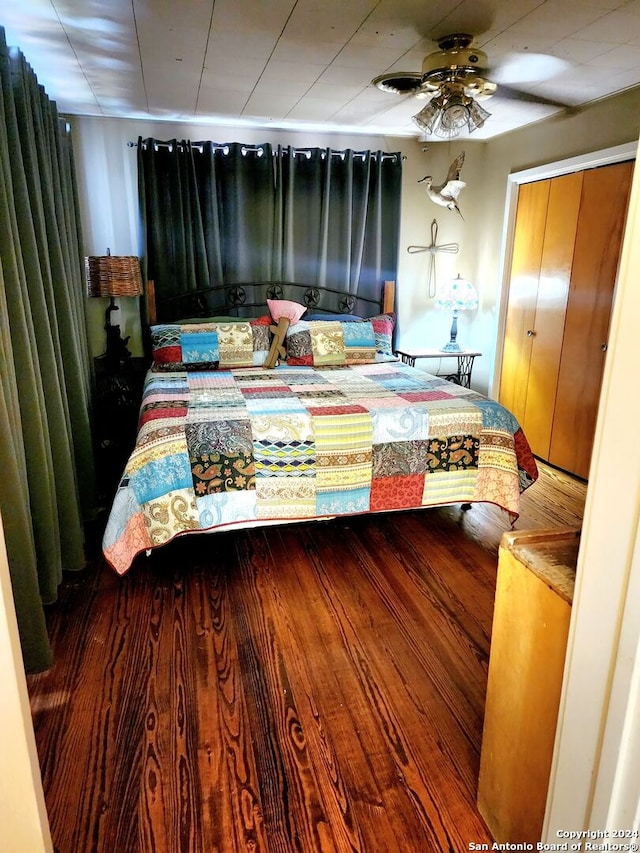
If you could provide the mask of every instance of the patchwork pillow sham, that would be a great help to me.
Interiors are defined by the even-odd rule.
[[[392,351],[392,338],[396,315],[386,314],[366,320],[346,323],[334,320],[301,321],[289,327],[286,336],[286,352],[287,364],[293,365],[331,366],[340,365],[362,364],[397,360]]]
[[[374,330],[376,342],[376,362],[398,361],[398,357],[394,354],[393,347],[393,336],[396,320],[396,315],[393,311],[389,313],[382,314],[372,318],[371,322]]]
[[[265,316],[258,319],[228,322],[156,325],[151,327],[151,339],[154,371],[191,371],[261,366],[269,352],[271,317]]]

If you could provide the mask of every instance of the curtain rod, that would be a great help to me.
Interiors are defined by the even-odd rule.
[[[188,145],[202,153],[205,145],[209,144],[216,150],[221,150],[228,154],[229,144],[202,141],[192,142],[187,140],[173,141],[152,140],[156,149],[161,148],[167,148],[171,150],[175,144],[178,148],[182,148]],[[309,147],[296,148],[292,146],[283,146],[284,150],[292,152],[294,155],[303,154],[310,158],[312,151],[317,149]],[[258,146],[242,145],[242,154],[252,152],[262,154],[264,150],[262,146]],[[364,159],[367,155],[374,156],[374,153],[369,151],[354,151],[354,156],[358,156]],[[382,159],[394,159],[397,155],[393,153],[381,152]],[[126,143],[128,148],[138,148],[138,142],[134,141],[129,141]],[[345,151],[331,151],[332,156],[344,156]],[[406,161],[406,156],[402,155],[401,159]]]

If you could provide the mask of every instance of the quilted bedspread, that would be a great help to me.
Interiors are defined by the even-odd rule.
[[[495,503],[517,518],[520,495],[537,477],[537,468],[525,436],[511,412],[477,393],[398,362],[324,368],[281,366],[269,371],[260,368],[147,374],[140,416],[138,438],[116,494],[104,536],[103,551],[117,573],[127,572],[136,554],[163,544],[180,534],[251,526],[267,522],[324,518],[348,514],[480,501]]]

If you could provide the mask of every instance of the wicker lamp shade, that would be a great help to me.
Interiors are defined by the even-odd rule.
[[[133,297],[141,295],[143,291],[142,280],[139,259],[135,256],[117,256],[108,254],[104,256],[93,256],[85,257],[85,270],[87,293],[88,297]]]

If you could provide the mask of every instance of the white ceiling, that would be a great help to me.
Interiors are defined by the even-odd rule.
[[[508,54],[548,54],[569,61],[561,72],[541,83],[539,78],[520,83],[516,72],[507,72],[504,81],[560,102],[581,105],[640,84],[640,0],[384,0],[3,0],[0,17],[9,44],[19,46],[62,113],[256,126],[406,136],[420,135],[411,118],[425,102],[379,91],[369,83],[373,77],[389,70],[420,71],[424,55],[438,48],[433,38],[456,32],[469,32],[476,36],[474,44],[487,52],[492,67],[500,66]],[[555,108],[501,99],[499,93],[482,103],[492,116],[472,137],[484,140],[555,113]]]

